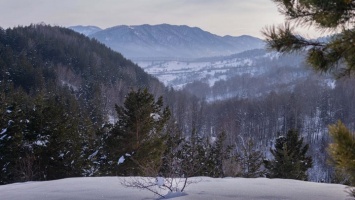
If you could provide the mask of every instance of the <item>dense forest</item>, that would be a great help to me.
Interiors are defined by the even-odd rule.
[[[351,130],[355,130],[355,102],[351,101],[355,98],[354,79],[338,80],[334,83],[334,87],[327,84],[316,75],[309,75],[286,90],[270,91],[260,96],[240,96],[221,101],[207,102],[202,98],[190,93],[186,90],[176,91],[166,88],[155,78],[147,74],[138,66],[96,41],[65,28],[42,25],[33,25],[26,27],[19,27],[11,29],[0,29],[0,168],[0,184],[32,180],[48,180],[66,177],[112,175],[136,175],[160,173],[168,174],[173,171],[192,176],[203,175],[216,177],[231,176],[257,177],[265,176],[263,162],[273,157],[271,151],[280,136],[285,136],[291,130],[297,130],[304,143],[309,145],[308,155],[313,159],[313,165],[308,171],[308,181],[344,182],[345,178],[336,175],[332,166],[328,164],[327,146],[331,142],[327,126],[341,119]],[[154,160],[150,166],[160,169],[147,172],[127,167],[133,165],[144,166]],[[135,160],[118,165],[133,154],[137,156]],[[132,127],[137,128],[139,124],[142,135],[132,132]],[[137,124],[138,120],[147,119],[146,123]],[[130,139],[130,134],[136,134],[136,140]],[[143,110],[135,105],[145,105]],[[154,155],[143,154],[152,151]]]
[[[19,27],[12,29],[0,29],[0,82],[1,94],[0,99],[1,127],[0,146],[1,184],[21,180],[41,180],[84,175],[86,170],[84,166],[88,166],[86,158],[95,151],[96,131],[112,118],[115,104],[122,104],[128,91],[142,87],[149,88],[152,93],[160,94],[165,90],[164,86],[137,66],[118,53],[113,51],[96,41],[83,36],[68,29],[43,25],[33,25],[26,27]]]

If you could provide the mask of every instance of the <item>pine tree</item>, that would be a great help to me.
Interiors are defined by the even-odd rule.
[[[58,89],[55,95],[48,95],[43,102],[40,98],[36,104],[36,109],[31,114],[31,132],[36,134],[36,140],[43,142],[35,145],[40,151],[36,154],[40,155],[42,168],[47,179],[54,179],[77,176],[81,176],[83,171],[86,167],[86,160],[87,156],[85,152],[85,148],[88,148],[89,139],[93,134],[93,129],[87,115],[81,111],[77,102],[74,97],[68,94],[66,90]]]
[[[8,183],[20,181],[26,181],[45,180],[77,176],[81,176],[83,171],[87,167],[85,150],[89,145],[89,138],[92,136],[93,130],[92,126],[88,126],[89,121],[86,115],[80,109],[76,100],[66,88],[59,88],[53,92],[38,91],[38,94],[29,95],[19,89],[5,93],[1,99],[0,114],[2,116],[0,120],[0,164],[2,171],[0,171],[0,183]]]
[[[153,95],[149,93],[147,89],[139,89],[136,91],[131,91],[127,96],[123,106],[116,106],[116,110],[118,115],[118,120],[111,131],[107,139],[108,150],[111,161],[116,164],[120,157],[122,159],[118,162],[117,173],[121,175],[158,175],[152,173],[158,173],[161,163],[162,156],[164,152],[165,148],[166,135],[163,133],[165,125],[170,116],[170,112],[168,108],[163,108],[163,101],[161,96],[156,102]],[[116,170],[115,168],[110,170]]]
[[[331,157],[331,161],[339,172],[344,174],[348,177],[349,183],[353,186],[355,186],[355,141],[354,134],[349,131],[341,121],[337,122],[339,123],[329,126],[329,131],[334,141],[328,146],[328,151]]]
[[[208,145],[206,151],[207,152],[206,157],[206,163],[203,172],[205,176],[216,177],[225,177],[224,161],[231,158],[232,156],[231,157],[232,146],[230,145],[226,145],[226,133],[224,132],[220,132],[222,133],[219,133],[216,139],[213,143]]]
[[[167,131],[167,135],[166,146],[165,151],[163,155],[161,168],[159,172],[162,176],[167,177],[181,177],[185,174],[187,174],[182,171],[182,167],[184,160],[179,157],[180,153],[181,150],[186,141],[185,140],[180,129],[177,126],[177,125],[174,120],[170,120],[170,123],[168,123]]]
[[[308,148],[308,144],[303,145],[303,138],[299,138],[298,132],[293,130],[289,130],[286,137],[280,137],[276,139],[275,148],[270,150],[273,156],[274,156],[274,160],[265,160],[264,163],[267,170],[267,177],[272,178],[281,178],[303,180],[307,180],[307,170],[312,167],[312,158],[306,155]]]
[[[240,166],[240,171],[235,175],[238,177],[254,178],[261,177],[265,174],[264,170],[262,169],[264,156],[263,155],[261,151],[255,149],[254,143],[252,139],[249,139],[245,144],[243,140],[242,151],[239,155],[238,154],[237,161]]]
[[[204,175],[206,174],[207,152],[207,147],[206,140],[204,140],[201,136],[197,134],[197,132],[195,128],[193,128],[190,138],[186,138],[180,151],[179,152],[178,157],[182,160],[181,164],[182,164],[181,168],[184,173],[184,176],[190,177],[195,176],[199,176]]]
[[[277,5],[281,13],[287,17],[287,22],[284,26],[276,27],[274,26],[263,31],[269,47],[280,52],[307,51],[307,61],[316,71],[325,72],[332,72],[339,77],[346,75],[350,75],[354,73],[355,65],[355,47],[354,43],[355,33],[354,25],[355,9],[353,0],[306,0],[302,1],[286,0],[273,0]],[[289,23],[294,22],[300,26],[314,26],[321,31],[341,31],[329,39],[328,42],[308,40],[294,33],[294,28]]]
[[[20,90],[13,91],[11,88],[8,95],[6,92],[2,93],[0,112],[1,119],[0,120],[0,184],[6,184],[11,183],[16,181],[20,181],[17,164],[21,158],[21,155],[24,150],[23,145],[23,137],[27,127],[26,116],[25,108],[27,103],[29,103],[27,95]]]

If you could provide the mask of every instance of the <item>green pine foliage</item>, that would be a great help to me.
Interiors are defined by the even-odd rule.
[[[206,141],[202,137],[197,134],[196,129],[193,129],[190,137],[185,139],[182,145],[181,149],[179,149],[178,154],[178,159],[181,160],[181,171],[183,172],[183,176],[185,177],[200,176],[204,174],[208,173],[208,171],[206,171],[206,162],[207,162],[206,158],[207,154],[206,147],[207,146]]]
[[[232,158],[232,152],[233,146],[231,145],[227,145],[226,142],[226,133],[224,132],[220,132],[217,137],[215,142],[214,140],[213,143],[209,142],[206,149],[207,154],[206,155],[206,163],[204,169],[204,173],[203,175],[211,177],[225,177],[225,169],[224,162],[227,160]]]
[[[46,180],[83,175],[83,169],[89,167],[86,161],[86,149],[90,144],[90,138],[94,134],[90,121],[85,113],[80,110],[78,103],[66,88],[58,88],[51,92],[41,92],[33,96],[27,94],[22,90],[18,89],[13,91],[4,92],[1,99],[1,116],[0,155],[1,178],[0,183],[4,184],[19,181]]]
[[[328,151],[331,157],[331,161],[335,166],[339,173],[343,174],[348,181],[350,185],[355,186],[355,143],[354,134],[349,131],[342,122],[339,121],[338,123],[329,126],[329,131],[333,141],[330,145],[329,143]]]
[[[90,139],[94,134],[94,130],[87,114],[79,108],[78,103],[73,96],[58,91],[55,95],[51,96],[44,102],[42,102],[43,97],[36,104],[36,108],[33,112],[33,119],[31,120],[35,130],[39,133],[43,141],[39,144],[43,146],[41,152],[39,153],[42,158],[41,163],[46,164],[43,167],[46,179],[54,179],[77,176],[82,176],[83,172],[87,164],[85,160],[87,157],[86,147],[90,146]]]
[[[274,156],[274,160],[264,160],[265,167],[267,171],[266,176],[270,178],[283,178],[288,179],[307,180],[307,170],[312,167],[312,158],[306,155],[308,150],[308,144],[304,145],[303,142],[303,138],[299,138],[298,132],[293,130],[289,130],[286,137],[280,137],[276,139],[275,148],[270,150],[273,156]]]
[[[108,164],[111,165],[111,173],[117,173],[120,175],[148,175],[152,176],[157,175],[160,168],[163,154],[165,150],[166,140],[166,135],[164,132],[165,125],[170,117],[170,112],[168,108],[163,106],[163,100],[161,96],[156,102],[153,95],[149,93],[147,89],[139,89],[136,91],[131,91],[127,96],[123,106],[116,106],[118,121],[113,127],[106,139],[106,144],[107,152],[109,152],[108,159]],[[120,157],[126,158],[123,163],[117,163]]]
[[[174,119],[170,119],[168,123],[167,124],[167,133],[166,146],[162,159],[162,163],[161,167],[159,171],[159,174],[164,177],[183,177],[184,174],[186,174],[182,169],[182,165],[184,161],[181,156],[180,158],[182,147],[185,143],[186,142],[183,136],[182,132],[177,126]]]
[[[285,26],[271,27],[263,31],[269,47],[280,52],[307,51],[307,61],[316,71],[325,72],[331,72],[340,77],[353,74],[355,67],[355,62],[354,57],[355,49],[354,40],[355,36],[354,23],[354,2],[351,0],[338,1],[340,0],[307,0],[303,1],[283,0],[273,0],[277,5],[281,13],[286,16],[287,22]],[[312,40],[308,40],[298,35],[294,31],[294,27],[289,24],[296,21],[296,25],[303,26],[315,26],[319,31],[339,32],[332,37],[326,42]]]
[[[1,105],[0,112],[1,117],[0,126],[0,167],[1,168],[0,175],[0,184],[4,184],[13,182],[19,180],[17,170],[18,166],[17,165],[18,159],[23,151],[23,130],[26,130],[27,124],[26,118],[26,114],[22,111],[25,107],[27,100],[22,91],[11,91],[12,96],[2,93],[1,98]]]

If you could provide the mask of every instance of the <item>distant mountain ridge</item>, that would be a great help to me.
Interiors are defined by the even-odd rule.
[[[196,27],[191,27],[184,25],[171,25],[167,24],[153,25],[146,25],[129,26],[125,25],[117,26],[101,30],[93,28],[93,26],[73,26],[68,28],[98,40],[114,50],[119,52],[130,59],[149,58],[194,58],[216,56],[223,56],[237,53],[253,49],[259,49],[264,47],[264,41],[255,37],[245,35],[236,37],[232,36],[219,36],[208,32]]]
[[[97,32],[102,31],[102,29],[96,26],[85,26],[77,25],[79,26],[75,26],[69,27],[69,28],[75,31],[84,35],[88,36]]]

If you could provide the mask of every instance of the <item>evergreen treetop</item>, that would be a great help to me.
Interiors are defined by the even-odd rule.
[[[309,147],[308,144],[303,145],[303,138],[299,138],[298,132],[293,130],[289,130],[286,137],[280,137],[276,139],[275,148],[270,150],[273,156],[274,156],[274,160],[266,160],[264,161],[266,169],[268,170],[267,177],[274,178],[282,178],[302,180],[307,180],[307,170],[312,167],[312,158],[306,155]]]
[[[161,164],[163,154],[165,150],[166,136],[163,131],[166,124],[170,117],[170,112],[168,107],[163,108],[163,101],[161,96],[156,102],[153,95],[149,93],[147,89],[139,89],[136,91],[131,91],[126,98],[123,106],[116,106],[118,120],[110,132],[107,142],[108,152],[111,152],[110,159],[116,165],[115,161],[122,156],[127,160],[118,164],[118,173],[122,175],[157,175]]]

